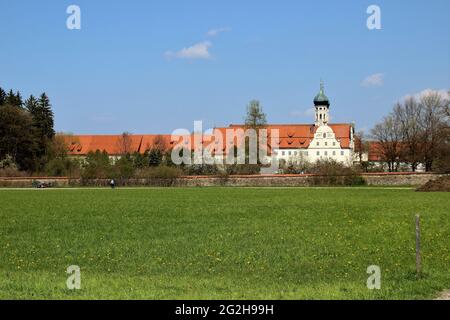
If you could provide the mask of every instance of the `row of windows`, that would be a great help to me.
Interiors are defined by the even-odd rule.
[[[299,152],[297,151],[283,151],[281,152],[282,156],[285,156],[286,154],[290,156],[294,155],[295,156],[302,154]],[[308,152],[306,151],[304,152],[301,153],[308,157]],[[277,153],[278,155],[278,152]]]
[[[324,146],[328,146],[328,142],[324,142]],[[332,146],[336,146],[336,142],[334,142],[333,141]],[[317,142],[316,145],[319,146],[320,146],[320,142]]]
[[[324,155],[323,153],[324,156],[328,156],[329,154],[329,152],[328,151],[324,151]],[[317,151],[316,154],[318,156],[320,156],[321,155],[320,151]],[[335,156],[336,156],[336,151],[332,151],[332,155]],[[344,151],[340,151],[340,155],[343,156],[344,156]]]
[[[300,154],[300,152],[296,151],[281,151],[281,155],[284,156],[289,155],[287,156],[292,156],[292,155],[296,156]],[[323,154],[324,156],[328,156],[329,154],[329,152],[328,151],[324,151]],[[301,153],[304,154],[302,155],[308,156],[308,152],[306,151]],[[341,157],[342,156],[344,156],[344,152],[342,149],[340,152]],[[331,155],[336,156],[336,151],[332,151],[331,154]],[[318,151],[317,150],[316,155],[319,156],[321,155],[320,151]],[[278,152],[275,153],[278,154]]]

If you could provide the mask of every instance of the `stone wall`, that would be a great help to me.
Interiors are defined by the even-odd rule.
[[[124,181],[118,181],[118,185],[129,186],[159,186],[166,187],[170,186],[177,187],[206,187],[219,186],[242,187],[299,187],[310,186],[312,178],[320,178],[320,176],[310,175],[256,175],[252,176],[236,176],[212,177],[210,176],[182,177],[175,179],[131,179]],[[422,185],[431,180],[436,179],[443,175],[428,173],[371,173],[362,175],[368,186],[417,186]],[[56,187],[82,186],[80,179],[38,177],[28,178],[4,178],[0,177],[0,187],[32,187],[34,180],[45,183],[49,183]],[[83,186],[109,186],[109,179],[98,179],[94,180],[84,181]],[[339,179],[345,177],[336,177]]]
[[[422,185],[426,183],[431,180],[434,180],[444,175],[439,174],[424,173],[382,173],[374,174],[362,174],[368,185],[377,186],[417,186]]]
[[[174,185],[181,186],[200,186],[204,187],[211,186],[224,186],[247,187],[303,187],[311,185],[311,180],[315,177],[321,177],[312,175],[277,175],[275,176],[231,176],[227,178],[211,177],[186,177],[178,180]],[[377,174],[363,174],[361,175],[369,186],[417,186],[422,185],[431,180],[436,179],[442,175],[438,174],[424,173],[379,173]],[[339,179],[344,177],[336,177]]]

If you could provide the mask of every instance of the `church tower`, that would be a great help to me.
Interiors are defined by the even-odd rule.
[[[329,100],[325,94],[324,93],[324,85],[322,80],[320,86],[320,90],[319,92],[314,99],[315,111],[315,126],[320,126],[327,125],[329,121],[329,107],[330,105]]]

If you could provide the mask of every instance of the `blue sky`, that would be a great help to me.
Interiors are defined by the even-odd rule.
[[[313,119],[310,110],[313,98],[318,91],[320,78],[324,80],[326,93],[331,101],[332,122],[356,122],[357,129],[370,129],[401,97],[428,89],[450,89],[450,0],[344,1],[326,0],[304,1],[228,0],[152,1],[60,0],[48,1],[0,0],[0,86],[6,89],[20,90],[24,96],[47,91],[55,108],[56,130],[81,134],[113,134],[128,131],[134,133],[170,133],[177,128],[192,128],[194,120],[203,120],[205,128],[243,122],[246,104],[252,99],[260,100],[271,123],[310,123]],[[380,5],[382,30],[368,30],[366,8],[372,4]],[[67,7],[76,3],[81,9],[81,30],[66,29]]]

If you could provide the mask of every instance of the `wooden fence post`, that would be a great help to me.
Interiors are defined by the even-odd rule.
[[[415,218],[415,226],[416,246],[416,268],[417,276],[420,277],[421,275],[421,247],[420,240],[421,235],[420,224],[420,215],[416,215]]]

